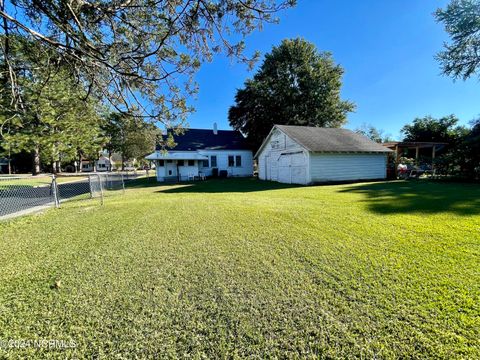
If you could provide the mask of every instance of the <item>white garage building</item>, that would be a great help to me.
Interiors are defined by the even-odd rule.
[[[260,179],[296,184],[307,184],[336,181],[349,181],[373,179],[386,179],[387,154],[392,150],[372,141],[364,136],[347,129],[298,126],[275,125],[255,155],[258,166],[258,174]]]

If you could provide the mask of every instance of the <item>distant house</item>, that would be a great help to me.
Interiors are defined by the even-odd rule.
[[[98,160],[93,161],[87,160],[82,160],[81,167],[81,171],[84,172],[94,172],[94,171],[98,172],[111,171],[115,169],[113,159],[112,161],[106,156],[102,154],[102,155],[99,156]]]
[[[258,162],[259,179],[276,181],[284,183],[307,184],[335,181],[348,181],[386,178],[387,155],[391,150],[361,135],[346,129],[297,126],[275,125],[255,155]]]
[[[161,182],[168,181],[186,181],[213,175],[217,173],[232,177],[245,177],[253,175],[253,155],[241,133],[237,131],[227,130],[217,130],[216,123],[213,129],[186,129],[183,135],[174,136],[174,140],[177,145],[172,150],[164,151],[159,149],[145,158],[155,162],[157,180]]]

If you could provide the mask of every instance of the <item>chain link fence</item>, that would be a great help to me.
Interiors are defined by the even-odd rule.
[[[117,192],[125,192],[125,182],[144,176],[144,174],[112,173],[89,173],[87,174],[69,174],[20,177],[14,176],[0,176],[0,220],[3,220],[28,214],[50,207],[60,207],[62,203],[69,201],[89,199],[98,199],[103,206],[105,197]]]

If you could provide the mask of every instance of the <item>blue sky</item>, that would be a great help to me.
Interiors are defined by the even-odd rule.
[[[342,98],[354,101],[357,106],[356,112],[349,115],[347,128],[355,129],[363,123],[369,123],[398,138],[402,126],[419,116],[430,115],[437,117],[454,113],[464,125],[480,114],[480,87],[477,77],[464,82],[453,80],[440,74],[440,68],[434,57],[448,38],[441,24],[435,22],[432,13],[439,7],[444,7],[447,1],[421,0],[366,0],[362,1],[344,0],[299,0],[296,7],[280,14],[280,24],[267,24],[263,31],[255,33],[247,38],[247,51],[260,50],[263,55],[285,38],[301,37],[314,43],[319,50],[331,51],[336,62],[342,65],[345,70]],[[246,78],[253,76],[254,70],[249,72],[245,65],[236,63],[218,55],[211,63],[205,64],[196,76],[200,89],[197,99],[192,102],[197,111],[188,119],[191,128],[210,128],[215,121],[221,129],[229,129],[227,113],[233,102],[236,89],[242,86]]]

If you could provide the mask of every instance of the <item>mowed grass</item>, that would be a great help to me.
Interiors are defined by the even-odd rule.
[[[0,339],[52,339],[75,342],[76,347],[68,349],[0,349],[0,356],[51,358],[133,358],[228,358],[243,357],[266,358],[480,358],[480,352],[480,186],[426,182],[402,182],[306,187],[294,187],[248,179],[207,181],[203,183],[169,186],[138,182],[124,194],[107,198],[103,208],[94,200],[67,203],[61,209],[0,224]]]

